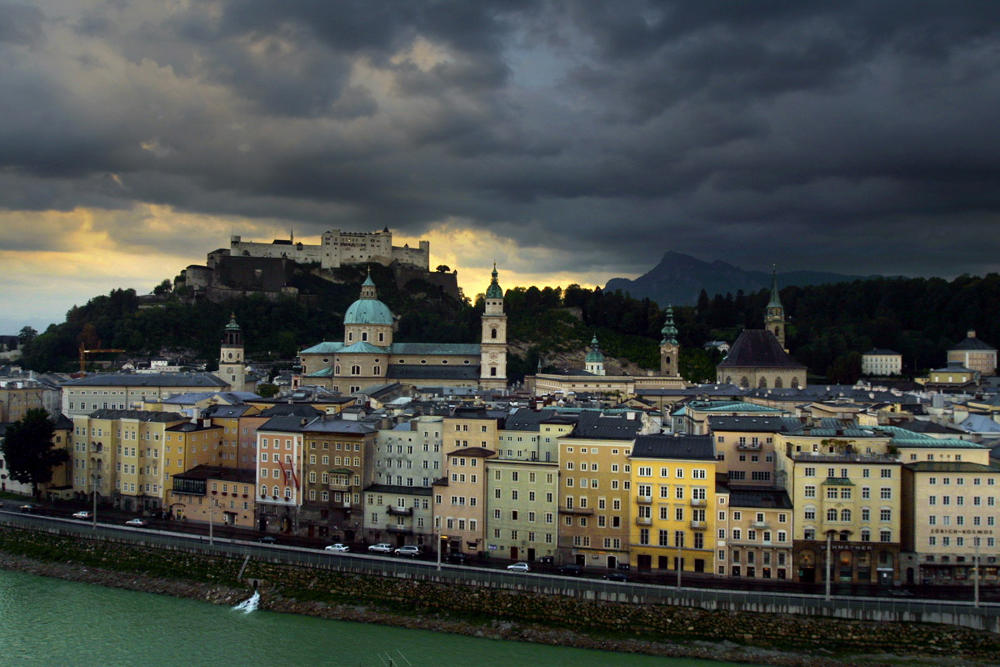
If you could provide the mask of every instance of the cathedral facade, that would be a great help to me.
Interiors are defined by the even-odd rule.
[[[486,294],[486,305],[482,320],[482,340],[480,344],[456,343],[406,343],[393,341],[395,319],[387,305],[378,299],[376,286],[369,275],[362,285],[359,298],[347,309],[344,319],[344,339],[340,341],[326,341],[302,350],[299,354],[303,372],[297,381],[303,385],[318,385],[349,395],[366,389],[396,382],[415,386],[460,387],[475,389],[505,389],[507,382],[507,324],[503,306],[503,293],[498,283],[498,275],[495,265]]]

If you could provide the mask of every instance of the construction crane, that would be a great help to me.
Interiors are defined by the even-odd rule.
[[[125,349],[109,348],[104,348],[86,349],[82,341],[79,348],[79,353],[80,371],[81,373],[85,372],[86,366],[86,359],[87,355],[102,353],[124,353]]]

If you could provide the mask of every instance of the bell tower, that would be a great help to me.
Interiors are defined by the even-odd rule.
[[[232,312],[229,323],[225,327],[220,349],[219,372],[220,378],[229,384],[231,391],[245,391],[245,368],[244,347],[241,330],[235,319],[235,314]]]
[[[766,309],[765,322],[765,328],[773,334],[778,341],[782,348],[785,348],[785,322],[784,311],[777,286],[775,265],[772,265],[772,282],[769,302]]]
[[[664,326],[661,330],[662,336],[660,343],[660,365],[661,375],[669,377],[679,377],[679,359],[680,347],[677,337],[678,331],[674,323],[672,305],[668,305],[666,309]]]
[[[506,388],[507,382],[506,376],[507,346],[506,333],[507,319],[503,309],[503,292],[498,283],[498,273],[494,262],[491,282],[485,294],[485,307],[482,319],[481,356],[480,364],[481,368],[480,386],[483,388],[500,389]]]

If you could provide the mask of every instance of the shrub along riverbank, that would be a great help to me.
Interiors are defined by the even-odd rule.
[[[839,664],[862,661],[867,664],[889,664],[921,658],[930,664],[994,662],[1000,651],[1000,636],[949,626],[866,622],[796,616],[718,612],[694,608],[582,601],[571,598],[354,574],[250,561],[239,580],[242,559],[124,545],[97,540],[7,528],[0,531],[0,568],[233,605],[249,596],[249,580],[260,581],[260,609],[489,637],[622,651],[789,665]]]

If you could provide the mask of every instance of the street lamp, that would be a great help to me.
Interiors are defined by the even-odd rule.
[[[218,500],[214,498],[210,498],[209,515],[209,544],[212,545],[214,544],[213,539],[213,526],[214,508],[219,507]]]
[[[93,501],[92,522],[92,526],[96,531],[97,503],[97,494],[98,484],[100,480],[100,476],[96,472],[92,472],[93,490]]]
[[[974,606],[978,608],[979,604],[979,558],[980,536],[975,536],[974,541],[975,552],[974,559]]]

